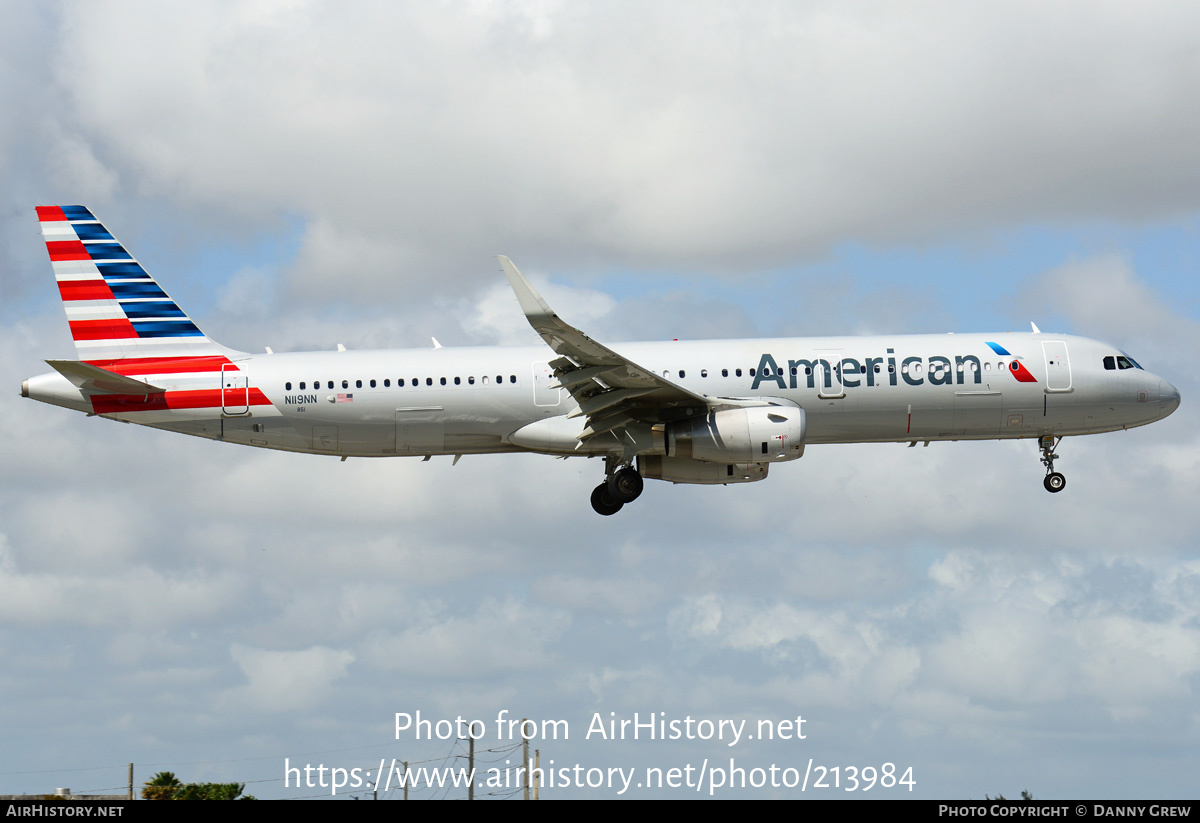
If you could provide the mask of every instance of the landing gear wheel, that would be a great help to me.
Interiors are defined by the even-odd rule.
[[[599,514],[605,516],[609,516],[617,513],[623,507],[623,503],[615,499],[609,491],[607,483],[602,483],[594,489],[591,495],[591,504],[594,510]]]
[[[1065,488],[1066,480],[1064,475],[1054,470],[1054,462],[1059,456],[1054,453],[1054,448],[1062,438],[1051,435],[1041,435],[1038,445],[1042,455],[1041,461],[1046,468],[1047,473],[1044,480],[1044,488],[1051,493],[1058,493]]]
[[[643,479],[638,471],[631,467],[626,467],[609,476],[605,484],[611,497],[620,503],[628,503],[637,499],[643,491],[644,483]]]

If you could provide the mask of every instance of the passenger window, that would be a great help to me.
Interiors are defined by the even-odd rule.
[[[456,376],[454,379],[454,384],[457,385],[461,385],[461,378]]]
[[[749,374],[751,377],[755,376],[756,370],[757,369],[752,368],[749,370]]]
[[[375,379],[371,379],[368,385],[372,388],[376,388],[376,381]]]
[[[722,375],[723,377],[727,377],[729,376],[728,369],[723,367],[722,371]]]
[[[447,384],[447,380],[445,377],[441,377],[440,380],[440,385],[444,386]]]
[[[433,381],[431,377],[427,377],[426,380],[426,384],[427,386],[431,386],[433,385]]]
[[[679,370],[678,375],[680,379],[685,378],[685,371],[683,370]]]
[[[497,385],[501,385],[503,383],[503,379],[502,375],[497,375],[496,378],[496,383]]]
[[[292,385],[290,381],[289,381],[285,383],[285,391],[291,391],[292,387]]]
[[[328,389],[334,389],[334,381],[330,380],[332,381],[328,381]]]
[[[475,383],[475,379],[473,376],[469,376],[468,379],[468,384],[472,385]]]
[[[386,388],[390,388],[390,383],[391,383],[390,379],[385,379],[384,382],[384,387]]]
[[[349,385],[348,380],[343,379],[341,382],[342,388],[345,389],[349,388]]]
[[[706,378],[708,373],[706,369],[702,369],[701,372],[701,376],[702,378]]]
[[[356,388],[362,389],[362,383],[361,379],[357,379],[359,380],[356,380]]]
[[[736,369],[735,370],[735,376],[740,377],[742,376],[742,369],[738,368]]]
[[[510,378],[510,383],[511,383],[515,384],[517,379],[515,375],[511,375]]]

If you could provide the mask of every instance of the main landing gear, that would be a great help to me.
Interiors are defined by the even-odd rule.
[[[644,482],[639,472],[629,464],[619,468],[616,460],[606,459],[606,480],[594,489],[591,496],[592,507],[599,515],[610,516],[620,511],[624,504],[634,501],[642,493]]]
[[[1041,461],[1046,467],[1047,472],[1044,481],[1044,487],[1048,492],[1057,493],[1065,489],[1066,481],[1064,474],[1054,471],[1054,460],[1060,457],[1053,450],[1062,438],[1049,435],[1039,437],[1039,447],[1042,454]]]

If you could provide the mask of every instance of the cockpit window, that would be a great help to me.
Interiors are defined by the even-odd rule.
[[[1103,365],[1105,370],[1119,370],[1136,369],[1145,370],[1136,361],[1126,355],[1121,355],[1117,356],[1105,356],[1103,359]]]

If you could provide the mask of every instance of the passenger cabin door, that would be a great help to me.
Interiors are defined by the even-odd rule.
[[[1043,341],[1042,346],[1045,360],[1046,372],[1046,392],[1072,392],[1072,379],[1070,365],[1065,341]]]
[[[222,365],[221,378],[221,402],[223,415],[245,415],[249,413],[248,396],[248,376],[239,370],[236,365],[226,362]]]

